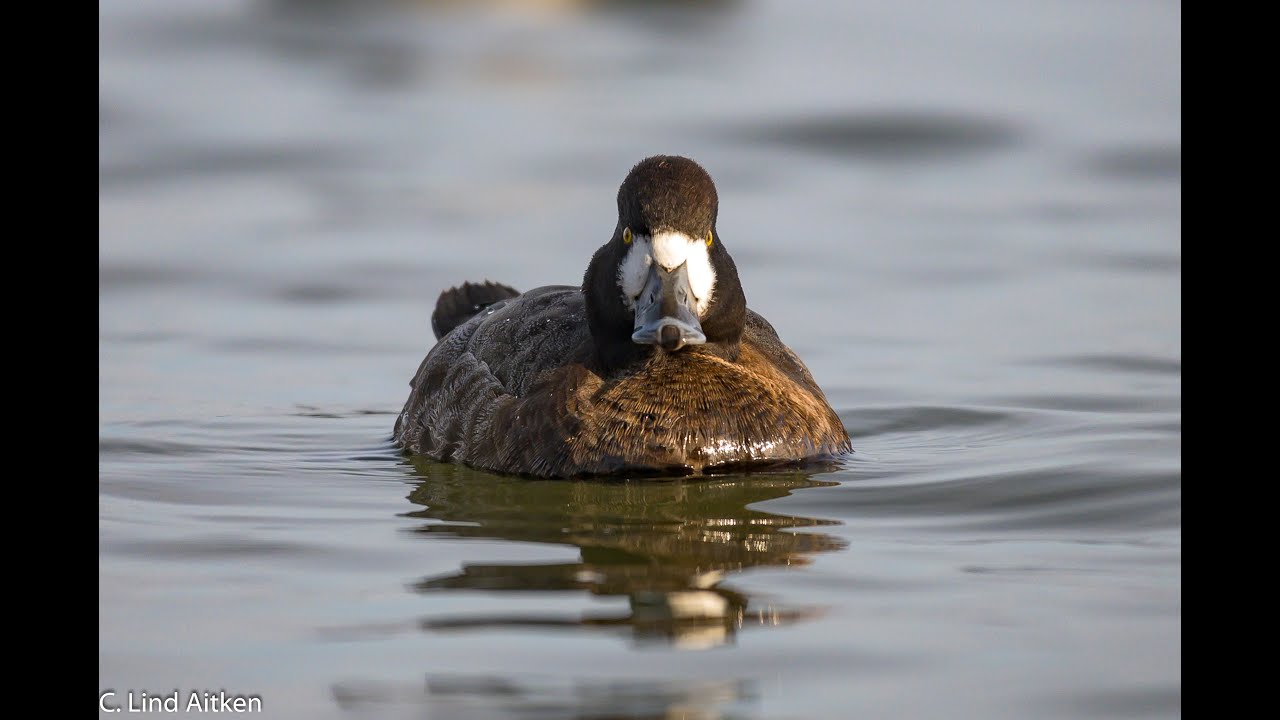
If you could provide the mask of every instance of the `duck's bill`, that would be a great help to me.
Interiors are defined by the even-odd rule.
[[[705,344],[706,339],[697,316],[696,299],[691,289],[687,272],[687,266],[683,264],[670,272],[664,269],[655,261],[651,266],[646,283],[635,303],[635,324],[632,339],[636,343],[658,345],[668,352],[674,352],[687,345]]]

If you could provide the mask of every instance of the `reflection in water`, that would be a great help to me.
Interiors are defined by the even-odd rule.
[[[751,504],[787,495],[795,489],[828,485],[802,473],[723,477],[719,479],[627,482],[545,481],[501,477],[417,458],[411,460],[425,480],[408,497],[423,508],[407,515],[433,520],[414,531],[426,535],[577,545],[582,555],[577,563],[464,565],[458,573],[420,580],[413,588],[425,593],[449,590],[526,591],[586,590],[594,595],[627,597],[630,609],[622,613],[556,617],[519,614],[508,616],[429,618],[422,625],[432,631],[521,626],[628,630],[637,641],[669,643],[680,648],[703,648],[728,643],[742,627],[778,625],[814,615],[815,609],[786,609],[756,602],[724,583],[732,574],[750,567],[807,564],[812,554],[844,548],[844,541],[826,534],[794,531],[835,522],[774,514],[746,507]]]
[[[727,716],[725,706],[742,705],[756,699],[757,691],[752,683],[743,681],[685,680],[637,681],[580,681],[551,676],[532,677],[519,681],[502,677],[433,675],[427,677],[425,687],[398,687],[386,684],[346,683],[335,685],[332,690],[335,701],[342,709],[350,711],[384,711],[393,705],[430,707],[430,716],[458,720],[505,718],[518,718],[522,720],[559,720],[567,717],[582,720],[630,720],[677,718],[689,720],[715,720],[725,717],[743,717],[741,710],[735,709]]]

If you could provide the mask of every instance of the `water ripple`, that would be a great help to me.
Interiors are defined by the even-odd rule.
[[[1120,179],[1142,181],[1181,181],[1181,145],[1157,146],[1159,145],[1117,148],[1096,153],[1086,164],[1087,169],[1094,174]]]
[[[886,111],[829,116],[810,116],[778,119],[738,128],[731,135],[746,142],[765,142],[854,158],[882,161],[935,161],[943,157],[951,159],[956,155],[1001,150],[1017,144],[1026,132],[1008,121],[946,112]]]
[[[169,148],[158,151],[140,152],[128,159],[100,162],[99,171],[100,187],[116,189],[192,177],[270,173],[293,174],[306,174],[325,169],[336,169],[357,161],[352,153],[334,147],[330,144],[310,146],[288,146],[273,144],[260,146],[195,147]]]
[[[1181,375],[1181,360],[1157,356],[1128,354],[1124,355],[1092,354],[1040,358],[1026,361],[1027,364],[1076,368],[1087,370],[1099,370],[1134,374]]]

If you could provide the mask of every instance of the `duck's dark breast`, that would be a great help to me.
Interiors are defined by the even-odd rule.
[[[396,424],[396,441],[411,452],[494,471],[552,477],[633,473],[687,474],[732,467],[816,459],[849,451],[848,435],[805,368],[762,318],[750,312],[738,362],[729,362],[695,347],[673,354],[657,351],[647,362],[606,378],[595,371],[582,294],[577,288],[547,286],[515,298],[486,317],[472,318],[441,340],[429,354],[412,383],[413,391]]]
[[[583,419],[578,433],[569,443],[574,462],[596,467],[621,458],[624,471],[647,468],[704,472],[723,468],[820,458],[848,451],[848,437],[840,421],[814,387],[805,387],[774,363],[745,337],[741,354],[736,364],[694,348],[671,355],[657,352],[644,371],[608,381],[591,382],[576,399],[575,413]]]

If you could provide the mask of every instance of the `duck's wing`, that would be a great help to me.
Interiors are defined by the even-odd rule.
[[[395,426],[395,441],[410,452],[502,472],[558,474],[542,465],[556,459],[539,457],[571,431],[554,410],[565,402],[561,391],[571,388],[574,382],[562,382],[560,375],[585,372],[580,364],[591,348],[581,289],[568,286],[547,286],[498,302],[449,331],[428,353],[411,383],[412,392]],[[542,381],[542,390],[532,391]]]
[[[765,318],[748,308],[744,328],[743,341],[765,356],[768,360],[798,383],[823,398],[821,390],[807,368],[797,354],[781,341],[773,327]]]

